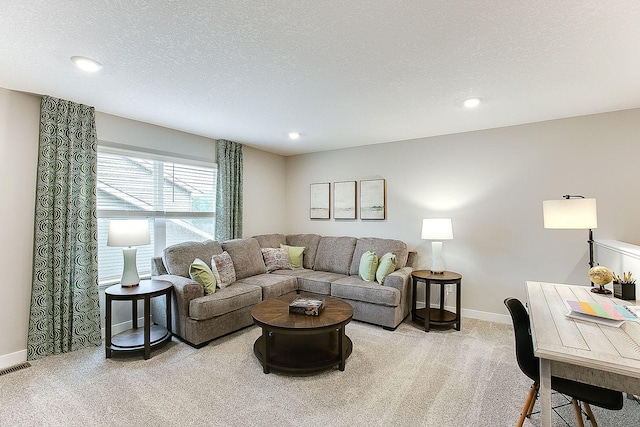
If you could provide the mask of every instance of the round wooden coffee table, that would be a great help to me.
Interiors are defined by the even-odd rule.
[[[251,313],[255,323],[262,328],[262,335],[254,342],[254,353],[262,364],[264,373],[269,373],[271,369],[288,373],[301,374],[319,371],[338,365],[340,370],[344,371],[345,361],[352,352],[352,342],[345,332],[346,324],[352,320],[353,309],[349,304],[338,299],[325,296],[317,298],[325,299],[325,309],[317,316],[289,313],[289,304],[298,294],[265,300],[254,306]]]

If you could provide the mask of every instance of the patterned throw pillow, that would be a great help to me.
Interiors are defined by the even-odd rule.
[[[360,260],[359,269],[359,275],[362,280],[369,282],[374,280],[376,275],[376,271],[378,266],[378,258],[377,254],[371,251],[366,251],[362,256]]]
[[[228,252],[224,251],[223,253],[212,257],[212,271],[216,279],[217,287],[223,288],[236,281],[236,275],[234,266],[231,258]]]
[[[262,248],[261,250],[268,273],[279,269],[292,269],[291,263],[290,263],[288,250],[284,248]]]
[[[396,267],[396,255],[392,253],[385,253],[380,259],[378,267],[375,275],[377,280],[379,284],[382,284],[386,276],[394,272]]]
[[[205,262],[198,258],[196,258],[190,266],[189,272],[191,279],[203,285],[206,295],[210,294],[215,293],[216,285],[216,279],[211,269],[207,266]]]

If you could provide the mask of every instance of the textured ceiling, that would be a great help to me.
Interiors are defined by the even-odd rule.
[[[527,1],[463,0],[298,0],[154,1],[132,0],[0,0],[0,87],[64,98],[94,106],[100,111],[210,137],[230,139],[264,150],[286,155],[440,135],[580,115],[640,107],[640,0],[531,0]],[[105,65],[96,75],[76,70],[69,58],[74,55],[90,56]],[[461,101],[474,95],[485,100],[476,110],[465,110]],[[296,141],[287,140],[288,131],[299,131],[303,137]]]

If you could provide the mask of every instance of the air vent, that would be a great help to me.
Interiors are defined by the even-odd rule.
[[[1,370],[0,371],[0,376],[13,372],[30,367],[31,365],[27,362],[25,362],[20,364]]]

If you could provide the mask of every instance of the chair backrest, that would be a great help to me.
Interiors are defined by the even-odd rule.
[[[516,356],[518,364],[523,373],[539,384],[539,360],[534,354],[533,343],[530,330],[530,322],[528,314],[522,303],[517,298],[506,298],[504,303],[510,312],[514,328],[516,348]]]

